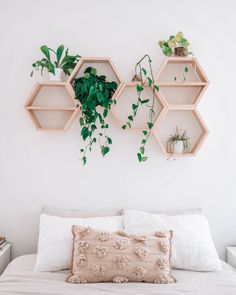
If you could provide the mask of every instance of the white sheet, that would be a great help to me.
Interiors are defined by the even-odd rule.
[[[0,295],[17,295],[21,294],[28,295],[76,295],[105,295],[109,294],[116,295],[130,294],[141,295],[151,294],[162,295],[176,295],[180,294],[191,295],[236,295],[236,272],[230,266],[223,262],[223,271],[217,272],[199,272],[174,270],[173,274],[176,278],[178,282],[174,284],[164,285],[160,285],[144,283],[131,283],[123,284],[105,283],[95,284],[75,285],[66,283],[65,280],[70,271],[63,271],[51,273],[47,272],[34,272],[33,269],[36,255],[26,255],[17,258],[12,261],[7,268],[4,273],[0,278]]]

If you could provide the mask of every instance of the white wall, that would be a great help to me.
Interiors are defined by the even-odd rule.
[[[0,234],[6,235],[13,246],[13,256],[35,251],[39,213],[43,205],[50,205],[69,208],[110,208],[169,209],[201,207],[209,219],[214,239],[221,257],[224,257],[225,247],[236,243],[236,237],[232,230],[236,228],[235,209],[236,211],[235,188],[236,140],[233,134],[236,125],[235,76],[235,29],[236,25],[235,12],[235,1],[222,1],[206,0],[192,1],[118,0],[82,1],[78,0],[56,1],[9,0],[1,1],[0,18],[0,56],[1,60],[0,83],[1,96],[0,106]],[[145,53],[150,53],[154,61],[154,66],[158,65],[164,58],[158,46],[158,40],[163,38],[181,29],[190,40],[195,54],[212,82],[200,104],[199,108],[210,130],[210,135],[196,158],[188,158],[170,162],[163,156],[157,143],[151,138],[148,152],[150,156],[149,161],[141,166],[137,161],[135,154],[140,138],[139,134],[122,132],[111,118],[110,132],[114,142],[111,154],[103,160],[97,151],[90,155],[87,167],[82,167],[79,158],[79,149],[82,144],[77,121],[67,133],[42,133],[35,130],[23,108],[26,99],[36,79],[29,77],[32,62],[38,58],[40,45],[45,44],[55,47],[62,43],[67,44],[73,53],[77,52],[84,56],[111,56],[124,79],[130,79],[135,62]]]

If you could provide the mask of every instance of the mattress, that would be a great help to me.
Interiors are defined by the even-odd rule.
[[[44,295],[92,295],[105,295],[110,294],[114,295],[133,294],[139,295],[152,294],[157,294],[165,295],[169,294],[202,295],[236,295],[236,271],[227,264],[223,262],[223,271],[217,272],[198,272],[178,270],[173,270],[173,274],[176,278],[178,282],[174,284],[162,285],[143,283],[128,283],[124,284],[106,283],[77,285],[65,283],[65,280],[70,271],[48,272],[33,272],[36,255],[25,255],[14,259],[8,266],[3,274],[0,278],[0,295],[28,294],[35,295],[45,294]]]

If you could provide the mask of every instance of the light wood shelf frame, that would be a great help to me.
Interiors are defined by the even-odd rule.
[[[209,80],[195,57],[188,58],[184,57],[173,57],[169,58],[166,58],[158,72],[154,80],[159,87],[160,91],[156,93],[157,99],[162,106],[161,110],[155,119],[154,126],[152,131],[164,154],[168,156],[170,155],[167,151],[165,146],[163,146],[158,134],[158,130],[168,112],[175,111],[191,111],[202,131],[201,135],[197,140],[191,152],[184,154],[177,154],[173,156],[183,156],[181,157],[195,156],[204,142],[209,132],[204,122],[197,109],[198,104],[209,84]],[[72,85],[73,80],[78,74],[84,64],[104,63],[109,65],[116,77],[118,82],[118,86],[112,98],[118,100],[121,96],[126,87],[136,87],[138,82],[131,82],[125,83],[121,78],[117,70],[112,61],[109,57],[82,57],[79,61],[66,82],[59,82],[49,81],[36,83],[30,95],[25,104],[25,108],[37,130],[46,131],[62,131],[67,130],[80,110],[80,102],[75,99],[75,94]],[[37,106],[33,104],[39,92],[42,87],[51,87],[49,86],[58,87],[65,87],[68,94],[68,99],[72,102],[72,106],[65,107],[55,106]],[[195,69],[200,81],[171,82],[165,81],[159,81],[160,76],[168,64],[189,64],[193,65]],[[172,104],[169,103],[162,91],[163,88],[170,88],[173,87],[199,87],[201,90],[193,103],[185,104],[178,103]],[[34,114],[34,111],[38,111],[42,112],[47,111],[52,111],[72,112],[68,120],[62,128],[44,128],[42,127]],[[112,106],[111,112],[115,120],[120,127],[125,123],[120,121],[119,115],[116,111],[116,107]],[[129,131],[139,132],[147,129],[134,128],[124,130]]]
[[[165,102],[167,109],[165,115],[162,119],[163,121],[168,112],[174,111],[191,111],[195,119],[201,130],[201,135],[200,135],[191,151],[192,152],[180,154],[171,154],[167,152],[167,147],[163,145],[159,137],[158,132],[160,125],[158,125],[152,130],[164,154],[168,156],[181,157],[188,157],[195,156],[200,149],[206,138],[209,132],[209,131],[204,121],[198,112],[197,107],[210,82],[205,73],[201,67],[198,61],[195,57],[188,57],[190,58],[182,57],[171,57],[165,59],[155,78],[155,83],[159,86],[160,94]],[[197,81],[172,82],[158,81],[161,75],[169,63],[170,64],[192,64],[200,81],[196,82]],[[167,88],[174,87],[197,87],[201,88],[193,103],[185,104],[170,104],[161,90],[165,87]]]
[[[162,119],[165,114],[167,107],[165,102],[158,92],[155,92],[155,96],[157,101],[160,103],[161,107],[161,109],[159,113],[155,116],[154,120],[154,124],[158,124],[158,122],[162,120]],[[123,84],[120,90],[117,94],[116,98],[117,102],[121,97],[126,89],[128,88],[132,88],[136,89],[137,84],[139,84],[140,83],[136,81],[134,82],[129,82],[123,83]],[[120,118],[118,113],[116,110],[116,105],[113,105],[111,111],[117,123],[121,128],[124,123]],[[130,131],[139,132],[145,130],[149,130],[146,128],[134,128],[132,127],[128,129],[125,129],[125,131]],[[152,90],[152,88],[147,84],[143,86]]]
[[[66,83],[65,82],[43,81],[41,82],[37,82],[33,88],[31,93],[28,98],[25,104],[25,108],[32,122],[37,130],[42,131],[64,131],[68,129],[72,123],[79,111],[79,104],[74,98],[74,91],[72,87]],[[42,106],[34,105],[34,103],[40,91],[43,87],[55,87],[59,88],[63,87],[66,91],[67,93],[66,100],[67,98],[72,106]],[[52,128],[42,127],[41,123],[39,121],[34,113],[35,111],[46,112],[50,111],[51,112],[69,112],[71,113],[68,119],[63,126],[64,127]]]

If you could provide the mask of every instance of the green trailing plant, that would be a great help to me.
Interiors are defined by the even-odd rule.
[[[154,83],[154,79],[152,67],[152,62],[150,56],[146,54],[138,61],[135,67],[135,74],[132,81],[138,81],[136,86],[137,98],[136,102],[132,104],[132,112],[127,118],[127,122],[121,127],[124,129],[131,128],[132,124],[133,123],[138,112],[141,106],[146,106],[149,110],[149,114],[147,122],[147,129],[142,131],[143,135],[140,145],[139,150],[137,153],[137,157],[139,162],[145,162],[148,158],[145,153],[146,145],[150,136],[154,123],[155,115],[155,111],[156,91],[159,91],[159,87]],[[146,86],[150,87],[152,91],[152,97],[150,98],[143,97],[143,91]],[[142,64],[145,59],[148,63],[148,70],[143,67]]]
[[[179,81],[184,82],[187,80],[187,76],[186,75],[189,71],[189,69],[186,65],[184,68],[184,72],[183,70],[182,74],[177,74],[179,75],[174,76],[174,80],[175,82]]]
[[[171,55],[175,54],[175,49],[179,48],[177,47],[181,47],[185,50],[181,52],[184,54],[181,56],[189,55],[193,53],[191,52],[189,52],[188,49],[190,45],[189,41],[185,38],[183,33],[182,32],[178,32],[175,36],[173,35],[172,35],[166,40],[160,40],[159,42],[159,46],[160,46],[162,50],[164,55],[169,56],[173,56]]]
[[[110,127],[106,121],[106,118],[112,106],[115,102],[112,98],[117,88],[117,83],[113,81],[112,82],[108,82],[105,75],[97,75],[97,71],[94,67],[89,67],[85,69],[83,76],[78,78],[74,79],[72,85],[75,91],[75,98],[79,100],[81,109],[81,116],[79,120],[81,127],[81,135],[83,140],[87,142],[84,148],[81,149],[82,156],[81,159],[83,164],[85,165],[87,161],[87,152],[92,150],[93,145],[97,143],[99,144],[102,156],[104,156],[110,151],[110,147],[109,147],[112,143],[112,139],[106,134],[106,130]]]
[[[56,51],[55,51],[47,46],[48,45],[44,45],[40,47],[40,49],[44,56],[41,60],[37,60],[36,62],[32,64],[33,69],[31,73],[32,77],[35,70],[40,70],[41,72],[41,76],[43,73],[43,69],[47,69],[49,73],[51,73],[55,75],[55,69],[57,68],[61,68],[65,74],[66,75],[70,75],[71,71],[75,67],[77,63],[80,58],[80,55],[69,55],[68,52],[68,48],[65,49],[64,45],[60,45],[57,49]]]
[[[183,143],[183,152],[187,153],[190,149],[191,144],[190,143],[190,139],[187,135],[187,130],[185,130],[182,132],[179,130],[177,126],[176,127],[176,132],[169,137],[166,143],[174,146],[178,141],[182,141]]]

